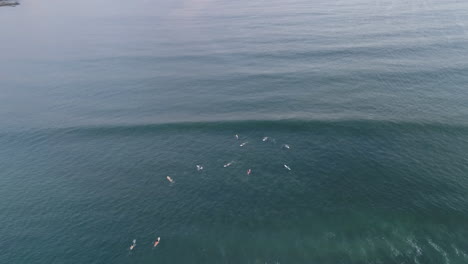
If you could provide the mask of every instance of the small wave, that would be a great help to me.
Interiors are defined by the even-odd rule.
[[[428,239],[428,243],[439,253],[443,256],[444,259],[444,263],[449,264],[450,262],[449,258],[448,257],[447,252],[440,247],[440,246],[435,243],[430,239]]]
[[[457,256],[461,256],[464,258],[462,259],[468,260],[468,255],[462,250],[458,248],[454,245],[452,243],[452,248],[453,248]]]
[[[282,120],[245,120],[211,121],[178,122],[158,123],[110,125],[85,125],[72,127],[40,129],[36,130],[31,129],[22,132],[22,135],[31,133],[38,134],[55,134],[62,135],[91,134],[95,135],[138,134],[147,134],[163,132],[180,132],[193,131],[212,132],[241,133],[247,131],[266,131],[271,130],[283,132],[301,132],[314,131],[318,132],[341,131],[356,132],[361,135],[377,133],[382,131],[407,132],[415,133],[420,132],[437,132],[447,134],[468,135],[468,124],[448,124],[432,122],[420,122],[381,120],[350,119],[322,120],[288,119]],[[6,132],[1,135],[8,135],[10,132]]]
[[[289,119],[287,120],[246,120],[186,122],[162,123],[148,124],[87,126],[64,128],[62,130],[70,132],[83,132],[87,131],[92,132],[122,132],[143,133],[153,131],[194,130],[233,131],[263,130],[294,131],[307,131],[323,129],[343,129],[358,130],[361,132],[368,130],[384,130],[388,129],[418,131],[436,131],[445,132],[456,131],[462,133],[468,133],[468,125],[455,125],[439,123],[409,122],[378,120],[307,120]]]
[[[417,243],[414,239],[415,238],[409,238],[406,240],[410,247],[414,249],[416,253],[413,259],[415,264],[420,264],[419,259],[420,256],[422,256],[422,249]]]

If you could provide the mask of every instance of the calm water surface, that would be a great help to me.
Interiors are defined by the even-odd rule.
[[[0,7],[0,232],[0,263],[317,263],[321,264],[402,263],[468,263],[468,5],[466,1],[417,0],[283,1],[174,0],[96,1],[22,0],[20,7]],[[162,239],[157,248],[151,247],[158,235]],[[138,240],[135,250],[128,251],[133,239]],[[196,164],[204,165],[204,171],[196,171]],[[176,181],[172,185],[165,179],[168,175]],[[233,162],[227,169],[222,165]]]

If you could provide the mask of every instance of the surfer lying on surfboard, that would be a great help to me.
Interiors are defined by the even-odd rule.
[[[131,242],[133,242],[129,249],[132,250],[136,247],[136,239],[135,239]]]
[[[154,246],[152,247],[155,247],[159,244],[160,240],[160,238],[159,236],[155,242],[154,241]]]

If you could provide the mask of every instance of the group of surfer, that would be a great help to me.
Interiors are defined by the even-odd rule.
[[[134,239],[129,249],[129,250],[133,250],[136,246],[136,239]],[[154,241],[153,247],[155,247],[159,244],[160,240],[160,238],[159,236],[155,242]],[[225,165],[224,163],[224,168],[226,168],[230,166],[235,162],[233,161],[226,163]],[[169,176],[166,177],[166,178],[170,183],[174,183],[175,181]],[[203,166],[199,165],[196,165],[197,171],[199,171],[203,170]],[[265,137],[261,140],[264,142],[268,141],[269,139],[269,137]],[[250,175],[252,172],[253,171],[249,168],[247,171],[247,175]],[[239,145],[241,147],[242,147],[249,143],[248,142],[244,142]],[[284,164],[284,168],[288,169],[286,170],[291,170],[291,169],[288,165]],[[290,149],[290,146],[286,144],[284,144],[283,147],[287,149]],[[239,139],[239,137],[236,133],[235,137],[238,141]]]
[[[231,161],[223,165],[224,168],[226,168],[230,166],[235,162],[233,161]],[[174,181],[170,176],[166,176],[166,178],[170,183],[174,183]],[[199,165],[196,165],[197,171],[199,171],[203,170],[203,166]],[[290,146],[287,144],[285,144],[281,146],[284,148],[289,149],[290,149]],[[291,169],[288,165],[284,164],[283,167],[290,171]],[[244,142],[239,145],[241,147],[243,147],[248,144],[248,142]],[[265,142],[269,140],[269,137],[263,137],[262,141]],[[247,175],[250,175],[252,172],[253,171],[249,168],[247,171]],[[239,139],[239,135],[237,134],[236,133],[235,137],[238,141]]]
[[[136,240],[135,238],[132,242],[132,244],[129,248],[129,250],[133,250],[136,246]],[[156,241],[153,243],[153,247],[155,247],[159,244],[160,240],[160,237],[158,237]]]

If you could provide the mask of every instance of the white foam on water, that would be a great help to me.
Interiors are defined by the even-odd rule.
[[[438,252],[444,257],[445,261],[446,264],[449,264],[450,262],[450,261],[447,255],[447,252],[443,250],[440,246],[435,243],[430,239],[427,240],[430,245]]]

